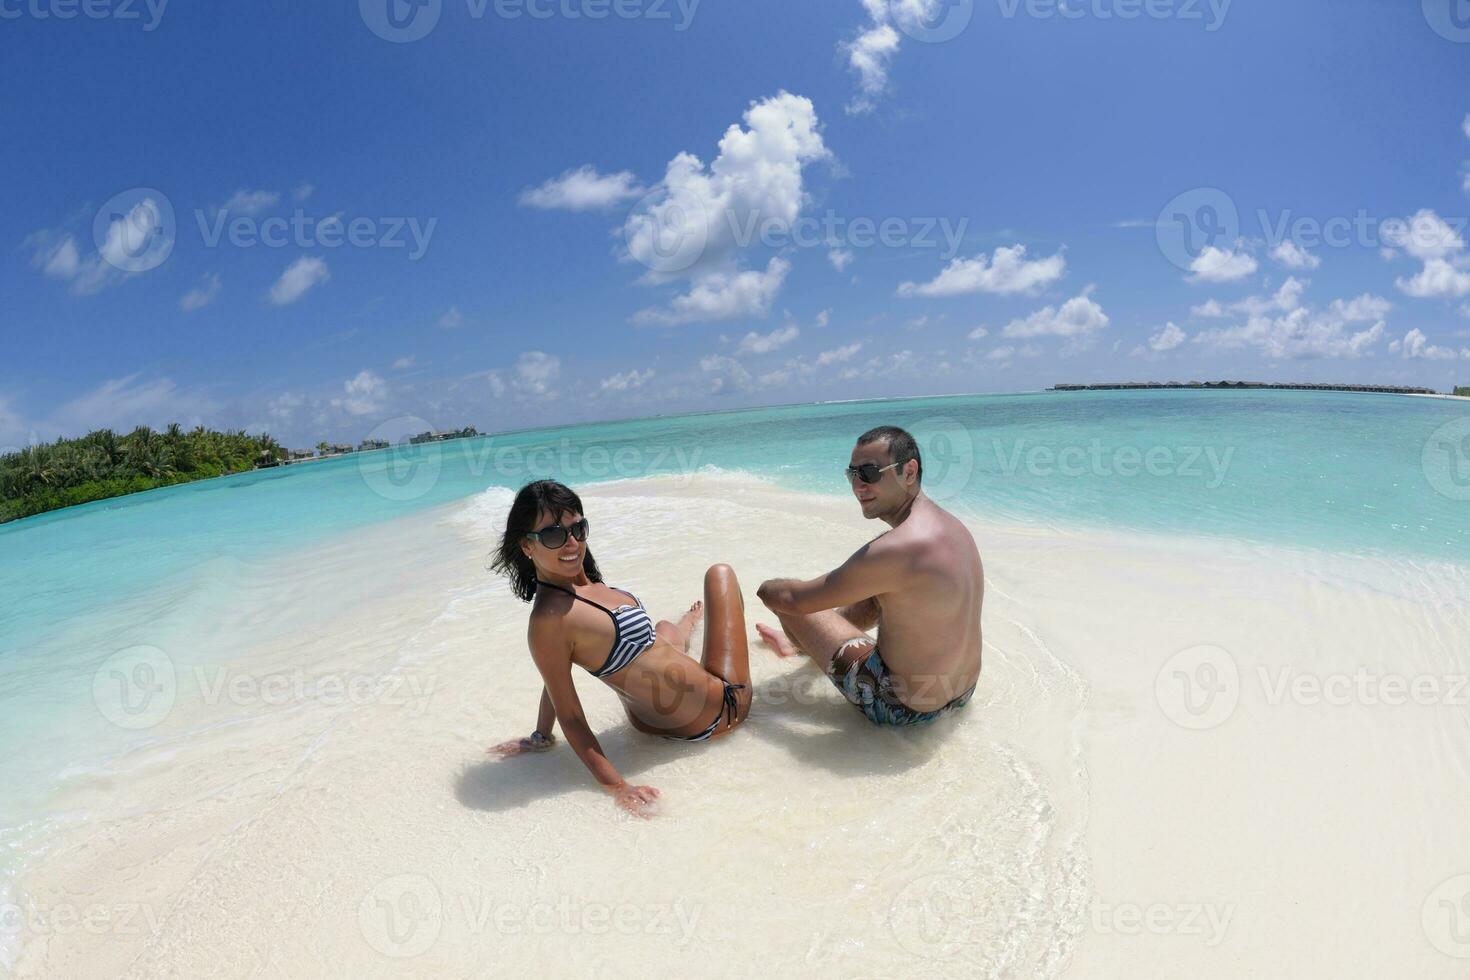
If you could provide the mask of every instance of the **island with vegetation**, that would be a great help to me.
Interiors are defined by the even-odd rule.
[[[98,430],[80,438],[60,440],[0,456],[0,523],[65,507],[161,487],[247,471],[261,465],[274,465],[286,452],[268,435],[252,435],[242,431],[219,432],[199,427],[186,431],[176,424],[159,433],[144,425],[121,437],[110,430]]]
[[[1454,390],[1454,395],[1461,397],[1470,397],[1470,386],[1457,386]]]

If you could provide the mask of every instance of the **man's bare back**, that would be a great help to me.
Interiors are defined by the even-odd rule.
[[[893,550],[902,556],[909,569],[893,590],[874,597],[879,608],[877,643],[890,672],[904,683],[902,700],[917,711],[936,710],[975,686],[982,662],[981,614],[984,591],[983,565],[972,535],[962,522],[927,498],[920,495],[904,522],[879,537],[871,546]]]
[[[775,579],[761,585],[758,595],[780,619],[782,630],[759,625],[762,638],[780,655],[805,652],[874,723],[903,725],[923,723],[966,704],[981,670],[981,615],[984,588],[983,567],[974,539],[963,523],[927,498],[921,491],[922,465],[913,437],[899,428],[883,427],[860,436],[848,469],[849,481],[866,517],[884,520],[892,529],[862,547],[838,569],[810,581]],[[879,631],[877,645],[864,633],[875,625]]]

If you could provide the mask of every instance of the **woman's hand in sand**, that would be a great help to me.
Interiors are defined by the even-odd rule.
[[[538,732],[531,736],[498,744],[487,749],[486,754],[500,759],[504,759],[527,753],[546,751],[553,747],[556,743],[554,735],[542,735]]]
[[[639,786],[624,784],[612,790],[615,801],[620,808],[637,817],[648,818],[656,812],[655,804],[659,796],[659,791],[651,786]]]

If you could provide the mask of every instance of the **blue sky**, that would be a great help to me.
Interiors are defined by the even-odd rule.
[[[1034,389],[1060,382],[1236,378],[1450,385],[1470,383],[1470,13],[1438,0],[1233,0],[975,0],[699,0],[366,0],[337,3],[180,4],[119,0],[0,0],[0,157],[8,185],[0,282],[0,446],[168,420],[267,430],[293,446],[428,425],[503,428],[811,400]]]

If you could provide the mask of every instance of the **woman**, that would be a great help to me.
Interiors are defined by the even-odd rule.
[[[574,663],[600,679],[621,697],[630,722],[639,731],[685,741],[702,741],[723,736],[744,722],[752,700],[742,594],[729,565],[713,565],[704,576],[704,603],[696,602],[678,622],[653,622],[636,596],[605,584],[587,545],[588,525],[577,493],[555,480],[530,483],[517,494],[492,568],[508,576],[514,595],[533,604],[527,633],[531,654],[544,683],[536,729],[529,737],[491,747],[489,753],[503,758],[553,747],[552,722],[559,721],[567,741],[595,778],[623,809],[643,817],[659,793],[654,787],[629,785],[606,757],[586,721],[572,678]],[[691,632],[702,614],[708,616],[702,659],[697,663],[687,654]]]

